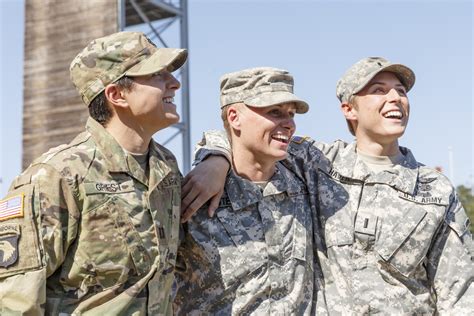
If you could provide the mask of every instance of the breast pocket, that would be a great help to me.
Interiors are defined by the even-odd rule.
[[[291,257],[303,261],[312,260],[312,237],[313,229],[312,225],[311,208],[309,202],[309,196],[306,187],[294,193],[289,192],[288,194],[290,198],[289,200],[292,205],[288,205],[288,209],[290,210],[292,225],[291,231],[293,232],[292,238]]]
[[[235,212],[228,209],[222,209],[217,212],[217,216],[219,225],[214,225],[214,229],[210,230],[210,236],[217,250],[219,257],[212,260],[219,265],[224,284],[226,288],[230,288],[238,282],[244,282],[257,274],[261,267],[266,264],[268,256],[263,235],[263,227],[255,215],[256,212],[246,211],[239,211]]]
[[[435,216],[434,212],[428,211],[432,208],[442,208],[442,206],[429,205],[423,206],[415,204],[406,212],[402,218],[397,219],[397,224],[389,231],[382,231],[380,239],[376,242],[376,250],[383,260],[388,263],[406,277],[410,276],[425,258],[430,246],[433,237],[439,224],[439,219]]]
[[[325,243],[328,248],[335,246],[353,245],[354,237],[354,214],[350,213],[350,209],[357,209],[357,206],[349,198],[349,189],[358,190],[358,186],[352,185],[344,185],[320,170],[318,174],[319,178],[318,189],[318,202],[317,215],[323,228]]]
[[[149,271],[151,264],[149,256],[138,233],[134,227],[128,213],[133,206],[128,203],[126,199],[118,194],[107,194],[105,195],[95,195],[94,208],[86,210],[82,215],[81,222],[81,230],[78,242],[74,265],[85,275],[85,279],[90,281],[90,285],[99,285],[106,288],[125,282],[129,274],[136,275],[144,275]]]

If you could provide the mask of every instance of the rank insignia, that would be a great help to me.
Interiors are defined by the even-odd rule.
[[[301,144],[306,140],[309,138],[305,136],[302,137],[300,136],[293,136],[291,141],[297,144]]]

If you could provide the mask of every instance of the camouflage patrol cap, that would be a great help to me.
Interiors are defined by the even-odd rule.
[[[336,90],[336,95],[341,102],[348,102],[350,97],[358,93],[379,73],[385,71],[394,73],[405,87],[408,92],[413,86],[415,82],[415,75],[413,71],[405,65],[399,64],[394,64],[387,60],[381,57],[368,57],[359,61],[350,67],[337,83]]]
[[[148,75],[166,69],[173,71],[180,68],[185,62],[187,58],[187,52],[185,49],[167,48],[157,48],[142,32],[119,32],[104,37],[93,40],[86,48],[75,57],[70,66],[70,77],[86,105],[89,105],[94,98],[104,90],[107,85],[116,81],[125,75],[131,77]]]
[[[230,104],[242,102],[248,106],[257,107],[264,107],[292,102],[296,104],[296,113],[306,113],[309,108],[308,104],[293,94],[293,89],[294,81],[292,76],[285,70],[269,67],[260,67],[258,68],[252,68],[226,74],[221,77],[220,89],[221,93],[220,98],[222,108]]]

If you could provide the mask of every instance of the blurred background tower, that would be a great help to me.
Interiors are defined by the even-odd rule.
[[[130,29],[143,31],[160,47],[168,47],[162,33],[179,20],[179,41],[173,45],[188,48],[187,17],[187,0],[174,1],[138,0],[25,0],[25,37],[23,139],[23,168],[27,167],[34,159],[52,147],[69,142],[83,129],[88,116],[88,112],[69,78],[69,65],[73,58],[93,39],[121,30]],[[181,94],[181,111],[182,121],[174,126],[176,130],[165,140],[160,142],[165,145],[181,134],[183,160],[181,166],[184,173],[188,173],[190,166],[189,88],[188,63],[177,76],[182,83]]]

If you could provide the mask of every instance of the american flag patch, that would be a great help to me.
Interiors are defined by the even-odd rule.
[[[0,221],[6,220],[11,218],[22,217],[23,217],[23,195],[17,195],[19,196],[14,196],[0,201]]]

